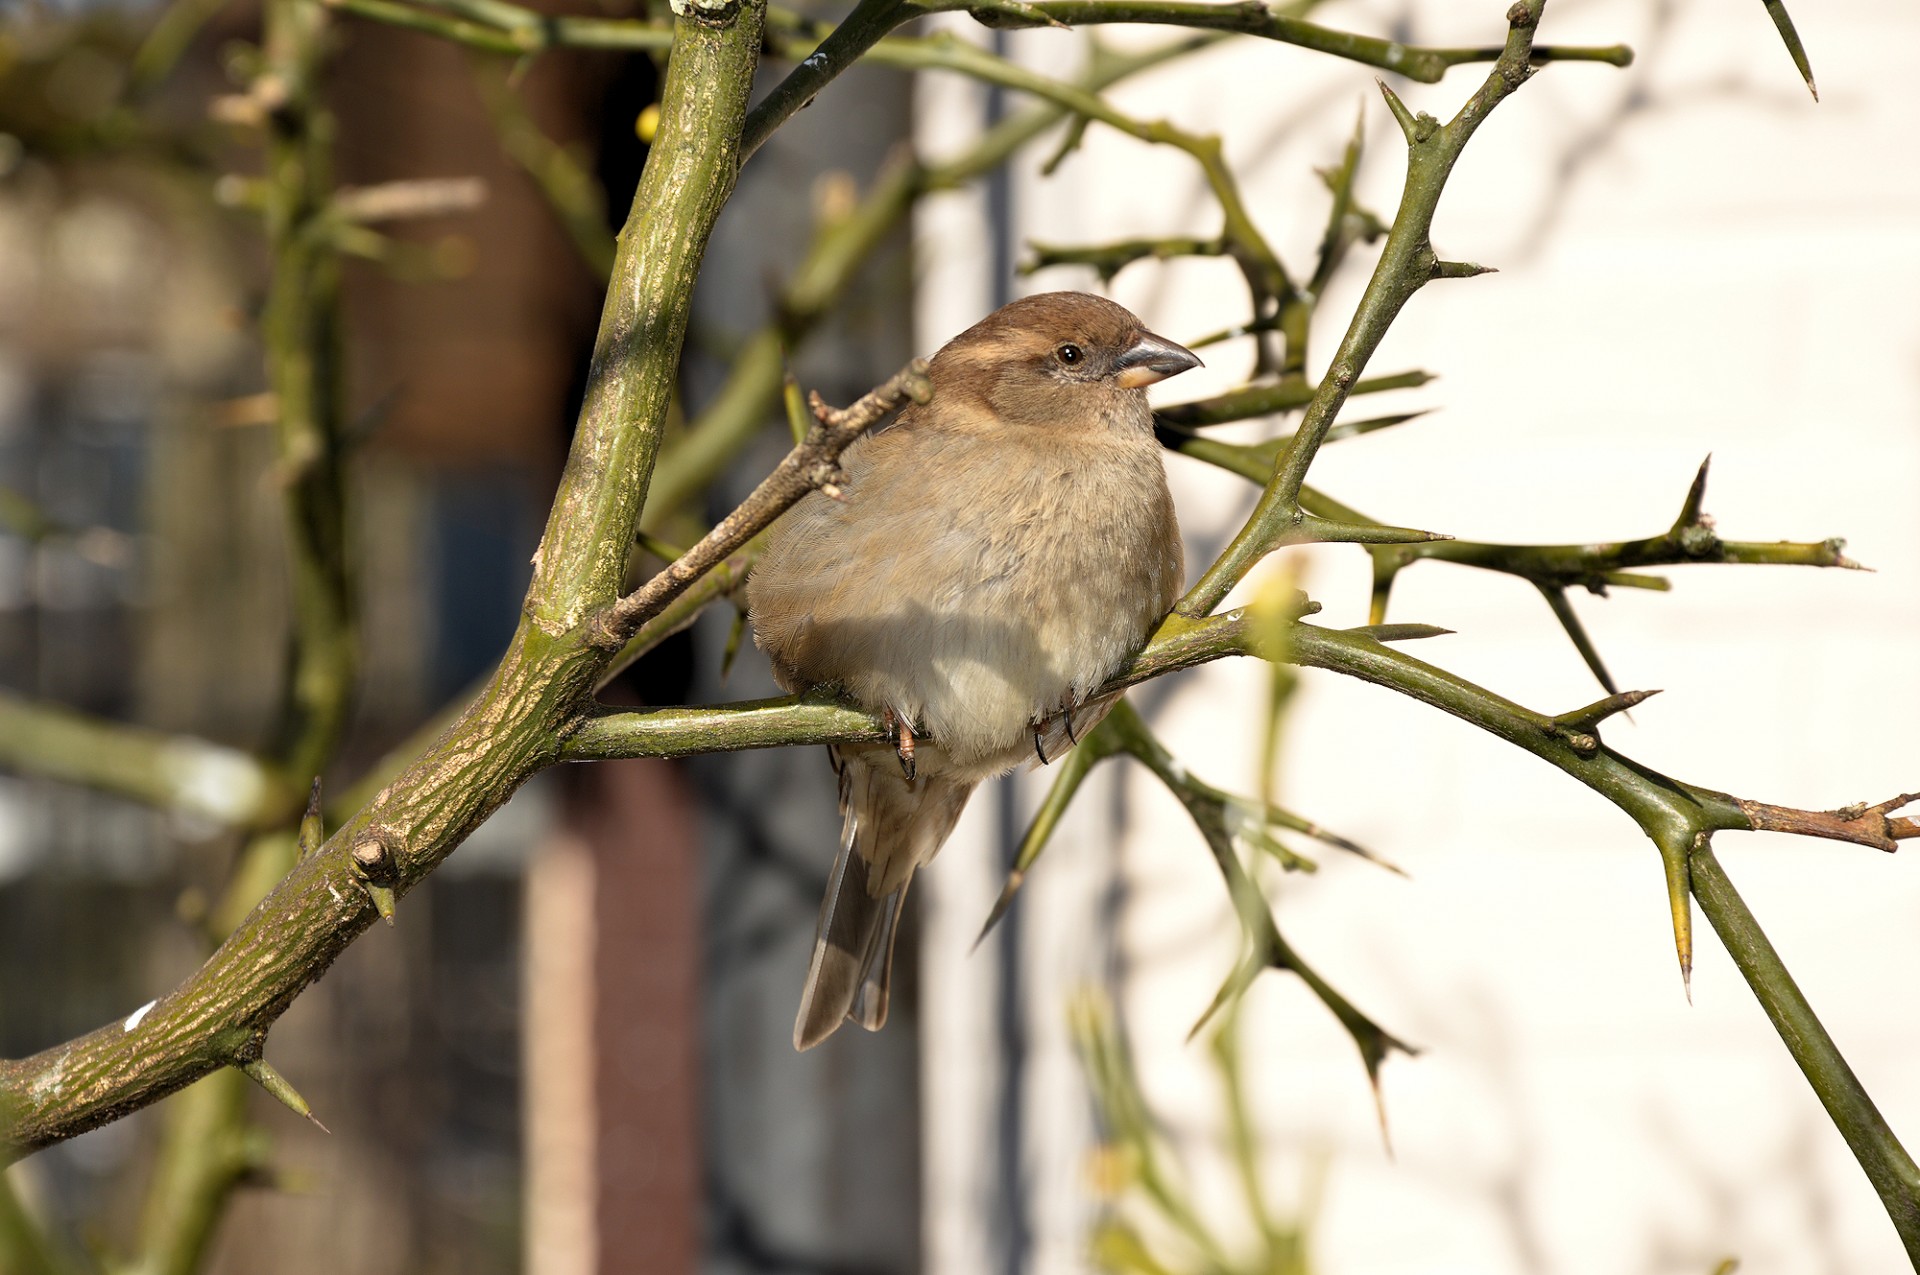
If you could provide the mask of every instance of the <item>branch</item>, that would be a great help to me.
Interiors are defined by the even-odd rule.
[[[402,893],[423,878],[530,775],[556,758],[560,727],[578,714],[611,654],[589,644],[583,623],[616,595],[685,327],[692,284],[706,240],[735,175],[734,152],[760,43],[760,8],[724,0],[678,19],[675,50],[663,90],[661,121],[624,235],[578,428],[524,619],[490,684],[457,724],[332,836],[319,852],[300,860],[199,971],[142,1012],[29,1058],[0,1063],[0,1162],[75,1135],[151,1103],[211,1072],[256,1061],[261,1038],[291,1002],[377,917],[376,892]]]
[[[1415,119],[1383,83],[1382,88],[1407,138],[1408,168],[1401,203],[1376,268],[1328,370],[1252,515],[1225,551],[1177,605],[1181,614],[1200,616],[1214,609],[1247,573],[1303,516],[1298,497],[1308,468],[1349,393],[1402,306],[1433,277],[1440,262],[1430,243],[1430,225],[1454,163],[1485,117],[1531,75],[1532,38],[1545,0],[1522,1],[1508,11],[1510,29],[1506,46],[1488,79],[1446,126],[1423,114]]]
[[[673,388],[688,315],[687,301],[705,243],[705,230],[696,236],[667,239],[653,253],[627,255],[608,292],[574,443],[536,560],[527,608],[536,626],[550,637],[572,631],[617,596],[659,443],[661,426]],[[649,201],[670,200],[690,225],[709,226],[732,193],[739,169],[739,122],[710,120],[704,135],[669,136],[663,102],[662,122],[654,143],[634,211],[665,221]],[[676,38],[705,31],[698,20],[681,17]],[[697,101],[708,92],[706,87],[685,83],[681,90]],[[732,15],[739,0],[721,0],[721,11]],[[761,11],[748,7],[757,39]]]
[[[1857,805],[1826,812],[1812,812],[1743,800],[1738,803],[1754,830],[1783,832],[1867,845],[1892,853],[1898,849],[1898,841],[1920,837],[1920,819],[1891,817],[1891,813],[1920,800],[1920,793],[1901,793],[1890,799],[1871,805]]]
[[[989,0],[962,6],[988,26],[1087,25],[1105,23],[1163,24],[1233,32],[1289,44],[1399,74],[1423,83],[1437,83],[1451,66],[1494,61],[1506,53],[1502,48],[1429,48],[1338,30],[1279,13],[1260,0],[1221,4],[1175,0]],[[1563,61],[1602,62],[1619,68],[1631,65],[1633,54],[1625,45],[1605,46],[1541,46],[1530,51],[1532,62]]]
[[[252,826],[284,818],[292,809],[293,789],[275,769],[250,754],[190,736],[173,735],[95,718],[57,706],[36,704],[0,690],[0,767],[88,787],[162,808],[188,813],[230,826]]]
[[[797,66],[751,111],[742,136],[742,159],[749,158],[783,123],[814,100],[818,93],[897,27],[935,10],[911,0],[862,0],[815,47],[797,58]],[[770,27],[792,26],[795,15],[769,13]]]
[[[1690,857],[1690,877],[1695,897],[1790,1052],[1882,1200],[1911,1262],[1920,1268],[1920,1173],[1798,988],[1775,949],[1725,873],[1710,845],[1703,840]]]
[[[1713,856],[1710,837],[1720,830],[1783,830],[1847,841],[1866,840],[1865,833],[1903,839],[1920,833],[1912,819],[1877,821],[1913,798],[1906,794],[1882,804],[1821,815],[1753,802],[1671,780],[1614,752],[1588,731],[1569,730],[1563,721],[1527,710],[1451,674],[1361,637],[1297,623],[1287,638],[1285,658],[1352,676],[1405,693],[1524,748],[1595,790],[1634,819],[1662,855],[1683,977],[1690,970],[1692,949],[1688,897],[1696,898],[1882,1199],[1910,1257],[1920,1263],[1920,1175],[1805,1000]],[[1585,718],[1590,709],[1567,716]]]
[[[76,1275],[79,1268],[72,1266],[54,1245],[49,1235],[19,1197],[12,1178],[0,1172],[0,1269],[15,1275]]]
[[[1429,48],[1325,27],[1253,0],[1227,4],[1194,3],[1185,0],[864,0],[843,21],[830,28],[799,13],[769,9],[769,44],[797,67],[752,111],[742,138],[742,161],[845,70],[880,47],[897,27],[933,13],[966,12],[988,27],[1067,27],[1110,24],[1166,25],[1256,37],[1300,47],[1434,84],[1453,66],[1495,60],[1503,51],[1497,48]],[[392,0],[324,0],[340,10],[494,52],[527,55],[558,47],[659,51],[671,46],[671,29],[655,22],[551,15],[500,0],[420,0],[429,8],[445,11],[446,16]],[[1533,61],[1589,61],[1623,67],[1632,63],[1632,50],[1618,46],[1542,46],[1532,51]],[[798,46],[786,42],[794,31],[810,35],[815,43]],[[885,61],[884,51],[869,60]]]
[[[1069,110],[1042,102],[1009,116],[960,154],[940,162],[908,154],[886,165],[852,214],[820,226],[809,249],[774,303],[774,319],[748,338],[733,359],[728,379],[683,435],[661,455],[649,493],[645,522],[654,527],[707,487],[772,416],[779,399],[786,358],[812,332],[881,243],[898,228],[921,195],[960,187],[1003,163],[1010,155],[1069,116]],[[1091,92],[1214,44],[1222,37],[1203,35],[1138,53],[1114,55],[1096,47],[1089,68],[1075,84]]]
[[[338,258],[326,233],[334,200],[330,156],[331,120],[320,101],[317,84],[326,36],[324,11],[302,0],[272,0],[263,11],[263,62],[250,91],[252,98],[275,103],[265,117],[267,163],[261,190],[272,272],[263,323],[268,385],[277,411],[278,462],[292,590],[293,652],[276,755],[290,775],[316,775],[331,756],[344,728],[358,659],[349,559],[342,431],[345,412],[341,350]]]
[[[407,182],[343,193],[334,189],[331,167],[332,120],[323,103],[320,83],[329,37],[326,12],[307,0],[269,0],[262,8],[262,50],[245,99],[257,107],[265,139],[264,175],[256,185],[272,272],[262,325],[267,381],[277,421],[278,473],[291,587],[291,652],[282,690],[282,721],[272,754],[282,774],[315,777],[334,754],[345,728],[359,663],[354,582],[347,545],[345,398],[339,256],[345,231],[381,219],[437,213],[476,202],[481,193],[472,182]],[[243,1077],[222,1074],[169,1113],[145,1198],[138,1238],[140,1266],[153,1271],[190,1271],[199,1265],[234,1188],[256,1162],[246,1120]],[[292,862],[285,835],[253,836],[231,872],[214,924],[225,927],[256,904]],[[218,1053],[232,1067],[260,1058],[265,1027]],[[123,1036],[136,1031],[144,1020],[137,1014],[121,1025]]]
[[[1254,316],[1276,315],[1283,329],[1290,327],[1284,313],[1304,300],[1273,248],[1254,221],[1231,170],[1226,165],[1220,138],[1189,133],[1167,121],[1142,121],[1116,109],[1096,93],[1040,74],[944,32],[927,37],[891,39],[873,49],[873,61],[916,69],[943,69],[1040,97],[1086,119],[1097,121],[1143,142],[1170,146],[1189,155],[1199,166],[1223,214],[1221,238],[1243,274],[1252,297]],[[1283,371],[1294,372],[1304,366],[1304,351],[1290,344]]]
[[[1634,574],[1633,568],[1694,563],[1795,565],[1863,570],[1843,553],[1845,541],[1836,537],[1819,542],[1752,542],[1720,540],[1703,508],[1709,463],[1703,462],[1689,489],[1679,516],[1664,534],[1631,541],[1554,545],[1501,544],[1440,538],[1387,540],[1394,530],[1310,487],[1301,488],[1302,531],[1324,522],[1344,529],[1341,538],[1367,543],[1366,528],[1379,529],[1370,547],[1375,567],[1370,622],[1383,623],[1393,585],[1402,569],[1421,559],[1447,561],[1521,577],[1537,586],[1590,671],[1610,693],[1619,690],[1566,595],[1576,585],[1603,596],[1611,586],[1664,590],[1669,586],[1663,577]],[[1291,436],[1251,445],[1225,443],[1167,423],[1163,412],[1155,432],[1167,448],[1259,482],[1267,481]],[[1325,442],[1404,422],[1407,415],[1333,425]],[[1282,538],[1282,544],[1298,539],[1298,532]]]
[[[528,175],[596,278],[604,284],[611,274],[616,254],[614,236],[607,226],[606,193],[591,171],[566,147],[554,142],[537,126],[506,78],[490,66],[475,66],[475,78],[504,153]]]
[[[1143,260],[1164,261],[1182,257],[1219,257],[1229,250],[1222,238],[1168,237],[1149,239],[1130,239],[1107,244],[1075,246],[1053,245],[1030,242],[1033,256],[1018,267],[1020,274],[1026,275],[1057,266],[1088,266],[1096,271],[1103,283],[1108,283],[1127,266]]]
[[[886,720],[859,706],[829,694],[817,692],[809,696],[785,697],[720,706],[626,711],[606,710],[585,719],[561,744],[559,760],[582,761],[640,757],[682,757],[708,752],[810,744],[863,742],[889,738]],[[1126,668],[1088,698],[1099,698],[1166,674],[1247,651],[1249,624],[1243,612],[1236,611],[1195,623],[1170,623]]]
[[[1302,375],[1290,375],[1265,384],[1249,386],[1207,399],[1166,406],[1155,413],[1156,424],[1192,428],[1204,427],[1276,414],[1307,406],[1324,392],[1326,383],[1310,383]],[[1387,376],[1357,380],[1346,391],[1348,397],[1423,386],[1436,378],[1425,371],[1411,371]],[[1273,463],[1270,458],[1260,476],[1248,475],[1263,483],[1271,474]]]
[[[487,194],[485,182],[476,176],[398,180],[360,188],[341,188],[334,192],[331,203],[332,214],[339,219],[360,224],[443,216],[475,210],[483,204]]]

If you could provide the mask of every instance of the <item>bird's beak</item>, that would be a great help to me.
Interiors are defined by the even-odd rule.
[[[1117,360],[1117,384],[1127,388],[1143,387],[1202,365],[1201,359],[1184,347],[1151,333],[1144,333]]]

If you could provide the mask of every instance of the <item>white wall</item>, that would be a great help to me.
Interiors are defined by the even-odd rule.
[[[1766,567],[1672,568],[1673,591],[1575,600],[1622,685],[1666,688],[1608,741],[1673,776],[1763,800],[1825,808],[1917,787],[1920,603],[1920,186],[1906,73],[1920,12],[1901,0],[1795,7],[1826,100],[1812,104],[1758,5],[1554,0],[1543,39],[1632,43],[1642,54],[1632,70],[1557,65],[1500,108],[1459,165],[1435,229],[1442,253],[1500,267],[1490,279],[1436,284],[1412,301],[1370,370],[1433,369],[1444,379],[1352,414],[1415,406],[1445,409],[1404,428],[1327,448],[1311,480],[1381,519],[1487,540],[1566,541],[1652,535],[1669,525],[1700,457],[1715,455],[1707,506],[1728,538],[1815,540],[1838,534],[1877,574]],[[1280,1181],[1330,1156],[1330,1193],[1315,1226],[1318,1268],[1334,1272],[1703,1272],[1737,1254],[1743,1274],[1896,1271],[1906,1262],[1878,1201],[1703,920],[1689,1008],[1679,986],[1657,855],[1625,817],[1558,773],[1435,712],[1331,675],[1308,675],[1288,741],[1283,800],[1400,862],[1411,881],[1337,858],[1273,891],[1286,933],[1358,1005],[1426,1052],[1388,1063],[1384,1087],[1396,1155],[1386,1155],[1353,1047],[1295,980],[1268,975],[1251,996],[1259,1112]],[[1207,1157],[1220,1115],[1204,1050],[1184,1036],[1234,957],[1235,929],[1215,871],[1179,810],[1136,771],[1117,839],[1104,790],[1090,790],[1028,890],[1034,1271],[1084,1269],[1086,1099],[1062,1029],[1067,992],[1102,974],[1109,937],[1132,958],[1123,995],[1150,1097],[1188,1151]],[[1906,857],[1775,836],[1721,834],[1721,858],[1896,1131],[1920,1141],[1920,1025],[1910,972],[1920,965],[1920,874]],[[1332,163],[1360,108],[1368,123],[1364,199],[1390,217],[1402,175],[1399,141],[1367,69],[1248,41],[1115,92],[1123,109],[1222,134],[1258,218],[1297,274],[1306,273],[1326,203],[1311,167]],[[978,1221],[989,1157],[988,960],[964,955],[997,883],[981,801],[930,879],[927,939],[929,1270],[989,1270],[995,1242]],[[1530,706],[1564,712],[1600,694],[1532,589],[1506,578],[1428,563],[1401,577],[1392,615],[1458,630],[1416,652]],[[1051,181],[1024,170],[1016,196],[1020,234],[1058,243],[1213,230],[1218,223],[1188,160],[1099,129]],[[1218,667],[1184,677],[1155,720],[1166,742],[1200,775],[1251,792],[1260,668]],[[978,204],[959,197],[922,219],[922,347],[930,350],[985,309]],[[1130,269],[1113,294],[1176,340],[1222,326],[1245,306],[1230,265],[1196,262]],[[1247,485],[1174,457],[1169,466],[1191,544],[1216,548],[1252,503]],[[1366,556],[1332,547],[1296,556],[1330,624],[1365,622]],[[1432,45],[1498,43],[1500,0],[1424,4],[1407,36]],[[936,152],[971,127],[972,90],[935,84],[920,104],[922,139]],[[1229,346],[1165,389],[1171,402],[1230,387],[1247,373],[1247,350]],[[1014,41],[1023,62],[1065,73],[1078,62],[1077,36],[1036,31]],[[1450,115],[1483,74],[1463,67],[1438,86],[1398,85],[1412,107]],[[1313,341],[1317,370],[1343,327],[1370,256],[1329,297]],[[1391,31],[1396,6],[1329,5],[1329,25]],[[1102,935],[1096,901],[1116,869],[1131,891],[1118,935]],[[1053,271],[1022,286],[1096,288],[1090,272]],[[1228,1182],[1216,1157],[1202,1182]]]

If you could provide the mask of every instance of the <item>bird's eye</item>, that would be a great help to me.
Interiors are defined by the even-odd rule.
[[[1080,362],[1084,357],[1084,352],[1077,344],[1068,343],[1060,346],[1055,353],[1062,363],[1071,366]]]

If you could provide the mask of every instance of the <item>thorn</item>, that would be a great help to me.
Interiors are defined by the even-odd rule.
[[[1436,259],[1430,271],[1430,279],[1458,279],[1471,278],[1498,272],[1497,268],[1466,261],[1453,261]]]
[[[1797,70],[1817,104],[1819,96],[1810,64],[1802,42],[1785,8],[1783,0],[1763,0],[1764,5],[1776,28]]]
[[[1367,637],[1381,643],[1418,640],[1436,637],[1454,635],[1455,631],[1434,625],[1413,623],[1393,624],[1374,623],[1369,625],[1350,628],[1342,631],[1350,634]]]
[[[1413,544],[1455,540],[1453,534],[1367,523],[1350,523],[1307,514],[1283,543],[1355,543],[1371,545],[1384,544]]]
[[[312,781],[308,803],[298,829],[297,840],[297,860],[304,860],[318,850],[324,841],[324,823],[321,807],[322,784],[320,776],[316,775]]]
[[[244,1073],[290,1110],[308,1120],[324,1132],[331,1132],[314,1113],[310,1105],[299,1092],[264,1059],[255,1059],[241,1066]]]
[[[1378,1069],[1369,1067],[1368,1076],[1383,1144],[1383,1148],[1389,1161],[1394,1161],[1396,1158],[1390,1132],[1390,1126]]]
[[[377,912],[389,927],[395,926],[396,908],[396,900],[394,892],[391,887],[363,881],[361,886],[376,908]]]
[[[1706,525],[1702,515],[1702,509],[1712,455],[1710,453],[1702,462],[1693,480],[1679,516],[1674,523],[1670,534],[1677,534],[1686,529]]]
[[[1618,688],[1562,588],[1540,585],[1540,591],[1590,671],[1610,694],[1620,694]]]
[[[1590,756],[1599,750],[1599,741],[1595,733],[1598,724],[1611,716],[1622,713],[1661,692],[1657,689],[1632,691],[1614,694],[1581,708],[1552,718],[1552,733],[1562,738],[1583,756]]]
[[[1669,592],[1672,588],[1671,581],[1665,577],[1648,575],[1631,572],[1606,572],[1601,581],[1607,586],[1642,589],[1650,591]]]
[[[1665,866],[1665,874],[1677,956],[1683,981],[1683,989],[1689,1005],[1693,1004],[1691,994],[1692,942],[1691,917],[1691,881],[1689,852],[1685,849],[1670,850],[1666,844],[1658,844]],[[1709,834],[1702,832],[1695,835],[1693,845],[1704,845]]]
[[[1416,135],[1417,125],[1413,115],[1384,79],[1375,79],[1396,121],[1399,125],[1408,144],[1413,145],[1417,140]]]
[[[1255,958],[1243,961],[1231,971],[1211,1002],[1187,1034],[1186,1043],[1191,1043],[1205,1026],[1224,1007],[1243,994],[1257,976],[1268,967],[1268,963]]]
[[[976,952],[1009,909],[1015,895],[1024,882],[1025,872],[1016,868],[1010,871],[1002,890],[974,941],[969,952]]]

